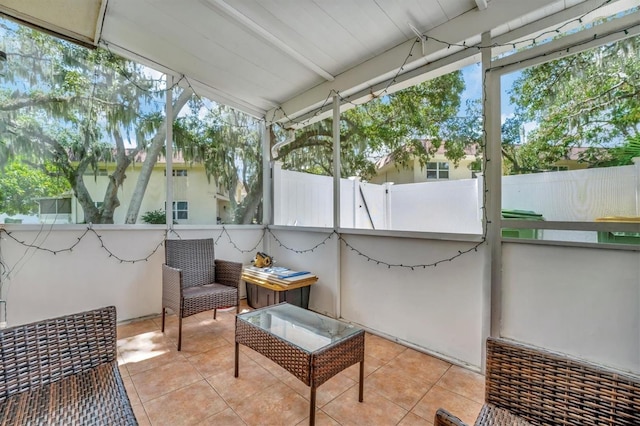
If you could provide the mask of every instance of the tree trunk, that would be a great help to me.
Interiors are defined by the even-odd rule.
[[[163,148],[166,137],[166,132],[167,118],[166,116],[157,133],[153,138],[149,147],[146,151],[146,157],[144,161],[134,190],[131,198],[125,220],[125,224],[135,224],[137,219],[143,198],[145,193],[154,167]],[[173,109],[173,116],[170,118],[172,123],[191,97],[194,92],[190,89],[184,89],[184,90],[174,104]],[[166,208],[172,208],[170,205]]]

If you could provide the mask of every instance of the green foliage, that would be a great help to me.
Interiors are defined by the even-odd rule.
[[[142,66],[115,56],[103,49],[89,50],[1,19],[0,28],[4,49],[9,53],[9,60],[5,63],[1,80],[0,101],[0,166],[18,156],[39,167],[47,163],[53,164],[72,189],[83,209],[86,221],[94,223],[113,223],[113,213],[120,204],[118,189],[126,177],[124,172],[137,153],[147,148],[160,127],[157,115],[163,108],[163,94],[153,90],[161,88],[161,83],[151,78]],[[97,170],[99,164],[113,160],[117,165],[102,199],[94,200],[84,184],[84,178]],[[96,201],[102,201],[102,207],[96,208]]]
[[[57,196],[69,191],[70,187],[68,183],[64,178],[54,177],[55,171],[53,166],[48,164],[43,168],[34,168],[18,160],[16,160],[5,166],[0,177],[0,212],[10,215],[19,214],[33,214],[38,213],[38,207],[37,198]]]
[[[203,163],[209,179],[213,179],[218,187],[227,191],[231,206],[230,214],[231,222],[239,224],[260,223],[261,215],[259,210],[262,200],[262,152],[259,123],[247,115],[228,107],[197,98],[190,100],[189,113],[178,118],[174,125],[174,138],[177,149],[181,151],[186,161]]]
[[[630,164],[630,156],[624,146],[628,146],[632,149],[640,134],[640,37],[634,37],[524,70],[514,85],[510,98],[517,106],[517,119],[520,123],[534,120],[539,124],[538,128],[528,135],[526,144],[522,148],[521,159],[514,156],[508,159],[513,170],[543,169],[568,156],[573,147],[587,147],[580,155],[580,161],[588,163],[590,167]],[[508,136],[503,135],[503,146],[518,143]]]
[[[166,214],[165,210],[158,209],[151,211],[146,212],[141,216],[142,222],[149,224],[166,224]]]
[[[477,141],[478,133],[463,135],[461,129],[469,124],[456,121],[456,115],[460,106],[460,96],[465,87],[460,71],[451,73],[392,94],[381,97],[341,113],[341,176],[359,176],[365,179],[370,178],[375,172],[375,159],[388,154],[393,154],[396,164],[401,167],[408,166],[410,159],[417,158],[421,165],[425,166],[428,160],[442,143],[448,143],[448,154],[452,160],[457,161],[464,155],[462,147]],[[325,175],[333,175],[333,154],[332,119],[327,119],[295,132],[295,141],[281,148],[277,160],[283,162],[283,168]],[[428,139],[431,143],[427,148],[421,139]],[[285,135],[275,136],[281,138]]]

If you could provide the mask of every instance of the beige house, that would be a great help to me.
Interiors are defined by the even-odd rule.
[[[173,217],[176,224],[222,224],[231,222],[231,212],[229,195],[226,189],[217,187],[213,178],[208,179],[203,165],[197,163],[187,164],[178,153],[173,160]],[[155,165],[140,208],[138,223],[142,223],[142,215],[147,212],[157,210],[165,210],[166,194],[166,161],[162,157]],[[116,210],[113,223],[123,224],[127,208],[139,176],[144,158],[144,152],[127,169],[126,178],[118,194],[121,204]],[[84,182],[97,206],[101,205],[109,180],[108,176],[115,168],[115,163],[102,163],[99,167],[95,178],[92,171],[84,175]],[[41,221],[47,223],[85,223],[83,209],[75,197],[69,194],[70,201],[62,204],[67,207],[64,211],[56,211],[53,218],[50,211],[44,212],[41,205]]]
[[[381,184],[387,182],[392,182],[396,184],[402,184],[444,180],[448,180],[469,179],[474,177],[474,172],[471,167],[478,157],[477,146],[472,146],[465,149],[465,155],[456,165],[445,156],[446,152],[444,146],[440,146],[431,158],[425,167],[421,166],[417,158],[412,158],[408,167],[403,167],[396,165],[393,155],[388,155],[377,162],[376,166],[377,170],[377,175],[370,179],[371,183]],[[423,141],[428,150],[429,141]]]
[[[406,167],[402,167],[396,164],[392,155],[387,155],[376,163],[377,173],[369,182],[379,184],[391,181],[396,184],[402,184],[446,180],[454,180],[475,178],[480,165],[476,160],[482,158],[476,145],[465,148],[465,156],[456,164],[446,157],[446,149],[441,145],[432,156],[425,167],[421,166],[417,158],[412,158],[410,164]],[[545,171],[560,171],[584,169],[588,168],[588,163],[579,161],[580,156],[588,148],[572,148],[566,157],[556,162],[552,167]],[[429,148],[429,141],[422,141],[427,149]]]

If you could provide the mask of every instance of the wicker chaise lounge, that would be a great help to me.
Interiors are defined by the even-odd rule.
[[[640,377],[622,373],[564,355],[503,339],[489,338],[487,342],[487,364],[485,394],[485,404],[475,422],[476,426],[489,425],[493,426],[564,425],[587,426],[591,425],[624,426],[640,425]],[[435,426],[464,426],[462,421],[445,410],[439,408],[435,417]]]
[[[136,420],[117,365],[116,348],[116,311],[114,306],[0,330],[0,425],[138,425]]]

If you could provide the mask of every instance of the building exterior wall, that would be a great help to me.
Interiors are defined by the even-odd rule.
[[[175,166],[173,170],[186,170],[186,176],[182,176],[179,172],[173,177],[173,202],[179,202],[184,201],[188,202],[188,219],[176,219],[177,224],[216,224],[219,216],[223,222],[229,220],[228,207],[228,197],[219,194],[213,179],[209,182],[203,167],[198,165],[188,167],[180,166]],[[164,210],[166,198],[166,180],[164,163],[160,163],[154,168],[145,193],[141,206],[138,219],[138,223],[142,222],[141,217],[144,213],[155,210]],[[123,224],[128,209],[128,205],[140,174],[142,163],[133,163],[127,170],[125,179],[117,195],[122,205],[116,209],[114,216],[114,223]],[[85,174],[84,181],[94,202],[102,202],[109,181],[107,174],[112,172],[114,166],[108,165],[105,172],[100,173],[97,177]],[[75,223],[85,223],[83,210],[78,201],[74,198]],[[220,207],[224,218],[217,212]]]

